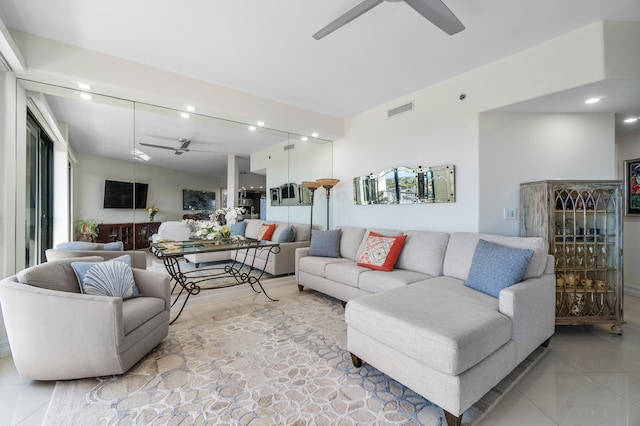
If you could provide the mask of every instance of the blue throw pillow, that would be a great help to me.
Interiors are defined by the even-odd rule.
[[[60,243],[56,245],[56,249],[65,250],[103,250],[103,244],[93,243],[91,242],[77,241],[68,242]]]
[[[330,257],[336,258],[340,256],[340,241],[341,231],[339,230],[330,230],[326,231],[312,230],[311,234],[310,249],[309,253],[311,256]]]
[[[104,243],[103,248],[104,250],[113,251],[124,251],[123,242],[119,241],[116,242]]]
[[[93,295],[119,297],[126,299],[140,296],[139,292],[135,284],[132,270],[130,264],[130,258],[127,254],[104,262],[72,262],[71,265],[78,279],[83,294]]]
[[[464,284],[469,287],[485,293],[494,297],[498,298],[501,290],[520,282],[533,255],[533,250],[529,249],[521,249],[513,248],[491,243],[484,240],[480,239],[476,247],[473,257],[468,277]]]
[[[240,221],[230,225],[230,235],[233,236],[245,236],[245,234],[247,223],[246,221]]]
[[[279,236],[277,242],[280,243],[292,242],[294,241],[296,236],[296,232],[294,226],[292,225],[288,225]]]

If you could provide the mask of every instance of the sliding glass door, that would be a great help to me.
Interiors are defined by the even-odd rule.
[[[52,246],[53,234],[52,222],[53,214],[53,143],[29,112],[27,119],[26,164],[26,215],[25,219],[26,231],[26,241],[25,268],[45,261],[44,251]]]

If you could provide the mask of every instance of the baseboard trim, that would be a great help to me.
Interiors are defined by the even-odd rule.
[[[624,294],[636,297],[640,297],[640,285],[625,283],[624,288]]]

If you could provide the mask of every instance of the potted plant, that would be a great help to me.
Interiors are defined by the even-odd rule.
[[[86,219],[78,222],[79,240],[84,241],[93,241],[98,235],[98,229],[99,223],[94,219]]]

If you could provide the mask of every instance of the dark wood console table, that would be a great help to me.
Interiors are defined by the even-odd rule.
[[[161,222],[143,222],[141,223],[126,223],[100,224],[98,227],[98,235],[95,241],[99,243],[105,243],[121,241],[125,250],[139,249],[149,247],[150,243],[149,239],[153,234],[157,232]]]

